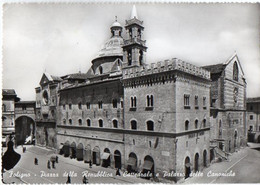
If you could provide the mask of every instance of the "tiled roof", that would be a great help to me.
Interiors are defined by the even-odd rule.
[[[60,77],[51,75],[51,78],[55,81],[62,81],[62,79]]]
[[[253,103],[260,102],[260,97],[256,97],[252,98],[247,98],[247,103]]]
[[[221,63],[221,64],[210,65],[206,66],[203,66],[201,67],[209,71],[213,74],[214,73],[219,73],[223,71],[225,69],[226,65]]]
[[[16,95],[16,93],[14,89],[2,89],[2,95]]]

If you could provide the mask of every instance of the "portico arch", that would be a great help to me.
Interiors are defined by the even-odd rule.
[[[27,144],[31,144],[34,142],[35,134],[35,123],[34,119],[28,116],[23,115],[18,117],[17,117],[15,121],[15,141],[17,145]]]

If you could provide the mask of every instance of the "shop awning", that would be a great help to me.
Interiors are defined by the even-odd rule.
[[[184,165],[188,168],[192,166],[191,163],[187,163]]]
[[[110,153],[108,153],[104,152],[101,157],[101,159],[108,159],[110,157]]]
[[[135,166],[136,164],[136,159],[132,157],[129,157],[128,162],[127,160],[127,164],[131,166]]]
[[[146,160],[145,160],[143,165],[143,169],[150,170],[151,170],[153,166],[153,162]]]
[[[64,148],[62,147],[65,145],[60,145],[59,148],[60,150]]]

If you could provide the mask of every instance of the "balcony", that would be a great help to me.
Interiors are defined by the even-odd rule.
[[[143,46],[145,46],[146,42],[147,41],[142,40],[139,38],[132,38],[124,41],[124,45],[128,45],[135,44],[135,43],[139,44]]]

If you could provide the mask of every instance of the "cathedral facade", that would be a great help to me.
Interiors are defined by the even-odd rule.
[[[176,172],[182,174],[174,179],[189,178],[191,172],[197,172],[210,164],[214,151],[211,157],[212,143],[212,130],[216,130],[216,121],[212,124],[213,110],[211,105],[215,89],[211,87],[215,82],[208,67],[199,67],[175,58],[147,65],[145,55],[147,50],[146,43],[143,37],[144,29],[142,21],[138,19],[135,7],[133,7],[130,19],[126,21],[125,29],[116,21],[110,26],[111,36],[99,53],[92,61],[92,65],[87,73],[80,73],[58,77],[44,74],[41,81],[40,87],[36,88],[36,104],[38,101],[38,122],[36,126],[36,143],[49,146],[58,149],[62,155],[86,162],[105,167],[118,168],[132,172],[140,172],[151,177],[163,177],[165,171],[172,173]],[[237,138],[241,138],[243,134],[243,114],[242,106],[245,89],[238,84],[243,82],[241,76],[239,82],[231,82],[235,86],[239,86],[236,108],[235,110],[228,107],[225,113],[221,112],[217,116],[227,118],[229,114],[233,120],[240,119],[237,128]],[[240,141],[236,141],[236,146],[240,146]],[[231,102],[227,100],[227,105],[231,106]],[[223,137],[230,137],[227,132]],[[123,29],[126,36],[122,37]],[[223,123],[228,124],[223,119]]]

